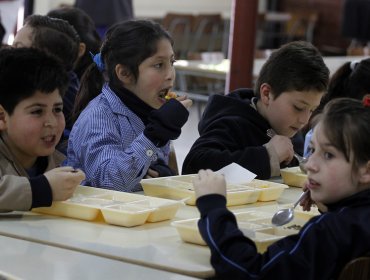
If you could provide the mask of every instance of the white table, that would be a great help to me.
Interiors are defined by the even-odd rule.
[[[0,215],[0,235],[34,242],[118,261],[122,261],[163,270],[174,273],[203,278],[213,276],[214,271],[210,264],[210,252],[208,247],[189,244],[182,242],[175,228],[170,225],[172,221],[167,221],[156,223],[149,223],[142,226],[127,228],[108,225],[104,223],[90,222],[53,216],[42,215],[28,212],[24,213],[17,212]],[[199,217],[198,210],[193,206],[184,206],[179,209],[174,220],[179,220]],[[269,207],[277,210],[278,202],[266,202],[245,205],[231,208],[236,212],[257,207]],[[284,193],[279,203],[288,203],[294,201],[302,190],[298,188],[288,188]]]
[[[0,257],[0,277],[7,274],[19,279],[28,279],[26,280],[41,279],[87,279],[91,280],[110,279],[133,279],[178,280],[195,279],[186,276],[123,262],[93,255],[42,244],[4,236],[0,236],[0,246],[1,250]]]

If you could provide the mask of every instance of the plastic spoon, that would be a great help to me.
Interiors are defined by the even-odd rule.
[[[308,191],[307,189],[306,191],[302,193],[298,199],[291,208],[282,209],[276,212],[272,218],[272,224],[276,226],[281,226],[286,224],[293,220],[294,216],[294,210],[301,200],[307,195]]]

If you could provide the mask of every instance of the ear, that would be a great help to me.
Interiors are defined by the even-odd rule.
[[[127,85],[133,82],[133,78],[131,74],[125,66],[121,64],[117,64],[115,67],[115,72],[119,80],[125,85]]]
[[[0,131],[6,130],[7,128],[7,115],[8,115],[6,111],[3,107],[4,106],[0,105]]]
[[[359,175],[359,182],[363,184],[369,184],[370,182],[370,162],[369,160],[366,164],[361,167],[360,166]]]
[[[86,51],[86,44],[81,42],[79,45],[78,58],[82,57]]]
[[[270,98],[272,98],[271,90],[271,86],[269,84],[265,83],[262,83],[260,87],[260,99],[264,105],[268,105],[270,101]]]

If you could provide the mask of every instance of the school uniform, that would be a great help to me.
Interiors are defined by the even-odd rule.
[[[226,207],[226,201],[225,197],[215,194],[200,197],[197,201],[197,206],[201,214],[201,218],[198,224],[200,233],[210,248],[211,252],[211,262],[218,276],[225,279],[310,279],[314,280],[325,279],[337,279],[341,271],[349,261],[364,255],[370,252],[370,228],[369,224],[370,216],[370,190],[365,190],[335,203],[327,205],[328,212],[313,218],[300,230],[299,234],[286,237],[269,246],[266,252],[262,254],[257,253],[255,244],[237,228],[235,217]]]
[[[211,96],[198,127],[200,136],[192,146],[184,161],[183,165],[182,174],[189,174],[196,173],[201,169],[210,169],[216,171],[234,162],[257,174],[257,178],[262,179],[267,179],[271,177],[271,170],[269,154],[264,144],[270,141],[270,137],[266,135],[267,130],[271,128],[270,124],[259,114],[252,103],[254,96],[253,90],[249,89],[239,89],[225,96],[221,95],[215,95]],[[293,142],[297,151],[302,146],[303,140],[297,142]],[[291,164],[296,165],[295,160]]]
[[[20,211],[27,211],[33,208],[50,206],[52,203],[52,191],[49,183],[43,173],[52,169],[60,165],[65,158],[66,157],[57,151],[47,157],[40,157],[36,163],[35,167],[31,170],[25,170],[10,151],[1,137],[0,138],[0,212],[17,210]]]
[[[140,117],[132,111],[112,89],[109,85],[105,84],[100,95],[91,101],[81,114],[75,123],[69,137],[68,152],[68,165],[82,169],[86,175],[85,185],[127,192],[133,192],[143,190],[139,183],[146,174],[149,168],[156,169],[152,166],[166,167],[168,163],[170,150],[170,144],[168,140],[160,144],[152,142],[144,133],[146,125]],[[186,108],[180,102],[174,101],[175,113],[185,116],[184,124],[188,115]],[[134,94],[122,88],[123,94],[135,98]],[[156,133],[155,128],[151,134]]]

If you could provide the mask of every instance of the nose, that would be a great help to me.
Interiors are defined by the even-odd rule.
[[[57,118],[51,113],[49,114],[47,114],[47,115],[44,122],[44,126],[47,127],[55,127],[57,123]]]
[[[316,163],[316,158],[315,154],[312,154],[308,156],[308,159],[305,165],[306,170],[312,173],[312,172],[316,172],[318,170],[317,161]]]
[[[173,65],[171,67],[170,66],[166,72],[166,80],[174,80],[176,75],[175,69]]]

